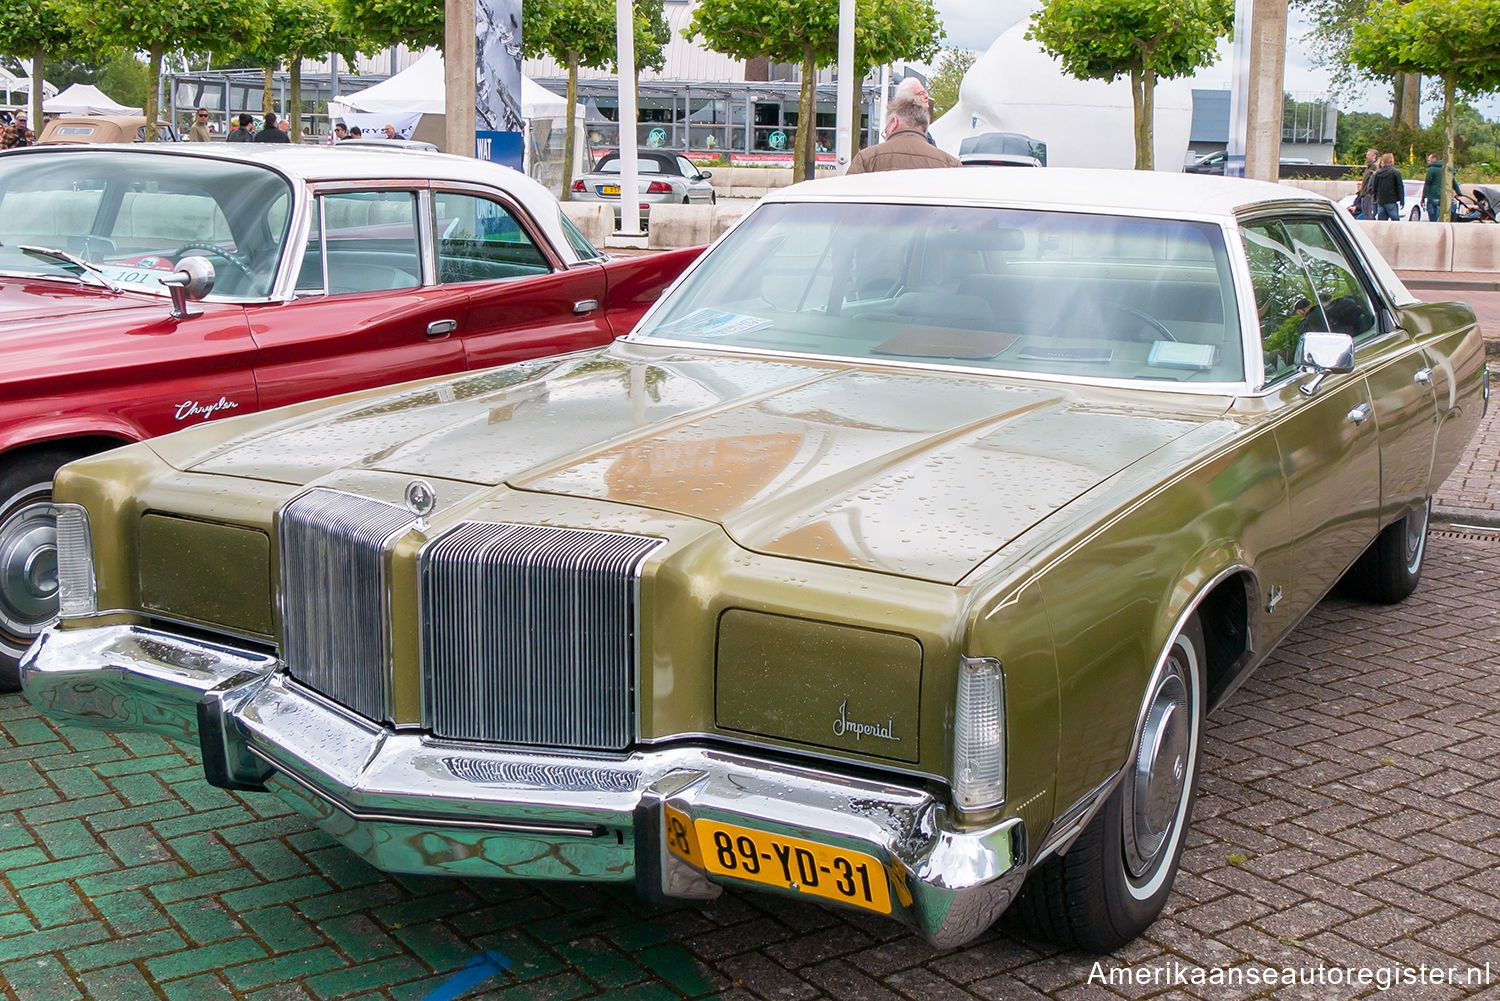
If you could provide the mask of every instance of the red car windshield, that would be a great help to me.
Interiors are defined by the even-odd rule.
[[[269,295],[285,241],[292,202],[292,187],[281,175],[256,165],[187,157],[140,154],[116,150],[50,150],[46,153],[0,156],[0,273],[95,280],[97,276],[122,289],[167,294],[159,280],[173,273],[181,257],[204,256],[215,266],[214,298],[259,299]],[[22,245],[63,253],[49,254],[21,251]],[[89,269],[68,261],[70,256],[88,263]]]

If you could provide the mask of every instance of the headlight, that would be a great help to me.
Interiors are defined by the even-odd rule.
[[[86,508],[75,504],[55,504],[56,517],[57,573],[60,617],[67,618],[93,615],[97,609],[97,594],[92,553],[91,532]]]
[[[990,658],[963,658],[960,667],[957,688],[954,733],[953,786],[956,805],[965,812],[997,807],[1004,799],[1005,755],[1005,736],[1004,677],[1000,662]]]

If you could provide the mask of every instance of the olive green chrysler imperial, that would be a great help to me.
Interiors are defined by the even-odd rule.
[[[61,616],[22,661],[26,697],[58,719],[112,730],[149,730],[198,742],[209,783],[278,794],[371,864],[396,872],[633,883],[642,894],[707,899],[734,885],[887,914],[944,946],[971,940],[1007,909],[1067,946],[1105,951],[1144,931],[1171,893],[1202,762],[1203,720],[1336,583],[1373,602],[1398,602],[1419,583],[1431,493],[1456,463],[1488,403],[1481,337],[1467,305],[1420,303],[1327,199],[1256,182],[1152,173],[971,168],[874,174],[798,185],[762,202],[684,274],[632,332],[609,347],[223,420],[70,464],[55,479]]]

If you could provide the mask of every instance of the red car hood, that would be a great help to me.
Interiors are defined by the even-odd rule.
[[[0,338],[6,338],[39,323],[84,314],[135,308],[153,308],[164,313],[171,307],[166,299],[142,294],[117,294],[100,287],[74,284],[63,281],[48,281],[0,276]]]

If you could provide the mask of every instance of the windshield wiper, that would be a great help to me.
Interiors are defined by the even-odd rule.
[[[18,245],[17,249],[26,254],[57,260],[75,266],[113,292],[121,292],[121,287],[106,277],[100,269],[89,261],[67,251],[30,245]]]

